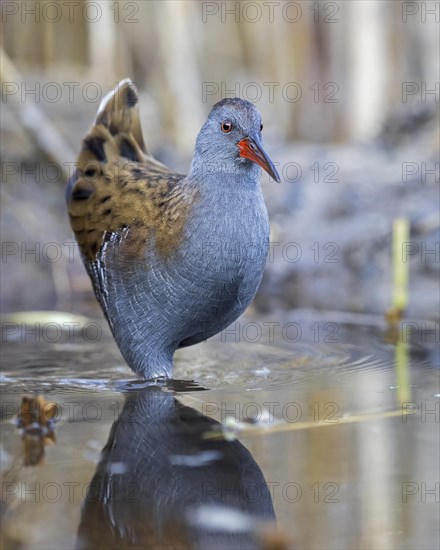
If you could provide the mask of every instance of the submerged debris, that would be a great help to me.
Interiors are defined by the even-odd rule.
[[[56,441],[54,430],[54,424],[58,411],[58,405],[54,402],[50,402],[41,396],[33,397],[23,396],[20,411],[17,416],[17,425],[22,433],[22,439],[24,443],[24,457],[23,462],[25,466],[35,466],[41,463],[44,457],[45,453],[44,449],[46,445],[54,444]]]

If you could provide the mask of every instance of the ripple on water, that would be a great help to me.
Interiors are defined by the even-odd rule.
[[[271,390],[288,385],[293,386],[318,377],[332,376],[343,377],[365,373],[378,373],[385,372],[394,367],[395,347],[385,342],[383,332],[375,327],[360,327],[347,325],[339,327],[338,341],[327,343],[323,342],[301,341],[289,344],[285,342],[268,344],[251,342],[222,342],[218,337],[194,347],[186,348],[177,352],[175,375],[182,380],[195,380],[199,387],[225,389],[235,391],[267,389]],[[36,344],[12,342],[3,347],[3,373],[0,382],[4,392],[14,393],[62,391],[66,392],[109,391],[126,391],[133,382],[133,374],[123,361],[111,337],[108,336],[98,343],[76,344],[69,342],[52,344],[41,342]],[[414,357],[418,368],[432,368],[432,356],[425,347],[416,342],[410,346],[410,357]],[[185,391],[193,391],[199,388],[190,385]]]

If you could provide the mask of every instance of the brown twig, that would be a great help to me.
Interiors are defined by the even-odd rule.
[[[8,93],[7,100],[3,99],[25,130],[29,137],[38,148],[49,160],[58,163],[67,180],[70,175],[68,168],[75,156],[71,148],[66,142],[57,129],[48,118],[34,103],[21,100],[21,93]],[[19,88],[25,84],[24,79],[6,53],[2,47],[0,50],[0,79],[3,89],[7,89],[8,85],[13,86],[17,84]]]

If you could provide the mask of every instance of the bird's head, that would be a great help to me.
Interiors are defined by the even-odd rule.
[[[233,173],[245,176],[255,170],[255,165],[262,167],[275,181],[280,182],[280,178],[276,169],[271,160],[263,148],[262,141],[262,132],[263,126],[260,114],[256,107],[247,101],[237,98],[226,98],[215,104],[197,137],[193,162],[192,170],[197,172],[223,174],[227,175]]]

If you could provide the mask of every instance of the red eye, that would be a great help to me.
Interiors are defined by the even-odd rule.
[[[233,126],[231,122],[229,121],[225,121],[221,123],[221,128],[224,133],[228,133],[232,130]]]

